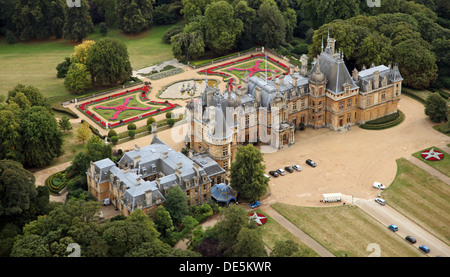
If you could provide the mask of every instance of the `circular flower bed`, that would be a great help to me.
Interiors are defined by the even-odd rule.
[[[442,152],[435,150],[432,148],[433,149],[426,150],[421,153],[422,158],[428,161],[439,161],[443,159],[444,158],[444,154]]]

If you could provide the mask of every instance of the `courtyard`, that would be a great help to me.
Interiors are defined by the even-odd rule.
[[[403,157],[407,158],[417,151],[435,145],[448,153],[449,137],[432,129],[433,125],[424,113],[422,104],[406,96],[402,96],[398,108],[404,112],[406,117],[405,121],[396,127],[384,130],[367,130],[354,126],[348,132],[335,132],[323,129],[315,130],[308,128],[304,131],[296,131],[296,144],[273,153],[264,154],[267,172],[279,168],[283,168],[288,165],[299,164],[304,169],[300,172],[287,173],[277,178],[271,177],[269,184],[272,195],[267,199],[271,204],[276,202],[294,205],[315,207],[335,205],[338,204],[320,203],[323,193],[342,193],[351,202],[351,195],[355,198],[369,199],[377,197],[379,191],[371,187],[374,181],[380,182],[388,187],[394,179],[397,171],[396,160]],[[317,167],[313,168],[305,163],[305,159],[311,159],[317,163]]]

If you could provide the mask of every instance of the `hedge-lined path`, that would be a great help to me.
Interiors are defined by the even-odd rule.
[[[38,186],[44,186],[45,184],[46,179],[51,175],[64,170],[71,165],[71,161],[64,163],[54,166],[43,169],[40,170],[33,173],[35,177],[35,185]],[[63,194],[58,196],[52,195],[50,195],[50,201],[55,202],[64,202],[65,200],[65,194]]]

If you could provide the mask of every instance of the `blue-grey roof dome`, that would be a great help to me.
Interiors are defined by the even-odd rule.
[[[211,193],[212,197],[216,199],[219,202],[228,202],[231,200],[236,200],[237,193],[236,192],[233,188],[229,186],[224,183],[214,185],[211,189]]]

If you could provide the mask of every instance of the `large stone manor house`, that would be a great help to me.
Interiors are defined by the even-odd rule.
[[[147,214],[154,214],[158,206],[164,203],[169,189],[176,186],[187,196],[189,205],[200,205],[208,201],[211,197],[211,189],[214,185],[224,183],[227,172],[206,154],[199,154],[189,157],[173,149],[157,137],[155,132],[151,144],[143,147],[136,146],[133,150],[126,152],[119,161],[117,165],[108,158],[91,163],[87,173],[88,189],[98,201],[109,200],[111,204],[119,210],[121,214],[127,216],[136,209],[141,209]]]
[[[311,69],[308,73],[308,58],[305,54],[300,59],[301,67],[291,71],[289,75],[281,75],[274,80],[247,75],[241,83],[241,87],[233,91],[221,91],[216,87],[207,87],[199,99],[191,99],[187,106],[189,125],[188,140],[193,153],[206,153],[227,171],[235,157],[238,146],[252,142],[261,142],[269,144],[276,150],[295,143],[294,131],[301,126],[309,126],[315,128],[328,128],[335,131],[343,129],[396,112],[400,100],[402,79],[397,66],[373,65],[369,68],[359,71],[355,68],[350,75],[346,67],[343,54],[335,50],[335,39],[328,37],[326,47],[322,46],[321,52],[313,62]]]

